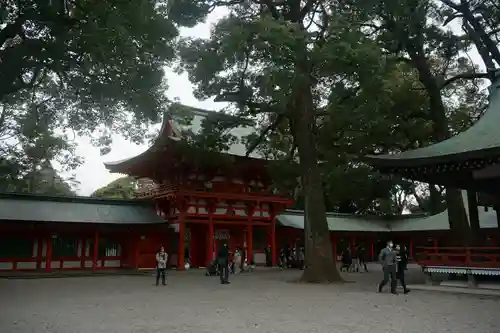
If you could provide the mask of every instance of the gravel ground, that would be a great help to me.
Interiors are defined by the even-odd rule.
[[[217,277],[204,277],[202,271],[172,272],[166,287],[155,287],[151,276],[120,276],[27,280],[0,280],[0,333],[50,332],[57,333],[172,332],[211,333],[274,332],[278,333],[311,332],[339,333],[348,332],[361,333],[365,332],[440,333],[446,332],[461,333],[500,333],[500,299],[496,298],[415,291],[407,295],[396,296],[386,293],[380,294],[375,292],[375,286],[380,276],[379,272],[345,275],[345,279],[356,282],[339,285],[305,285],[288,282],[299,276],[300,272],[290,271],[265,270],[246,275],[232,276],[231,285],[219,285]],[[417,270],[413,269],[410,273],[413,282],[422,279]]]

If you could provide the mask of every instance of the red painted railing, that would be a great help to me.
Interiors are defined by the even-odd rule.
[[[418,252],[416,260],[420,266],[439,266],[460,267],[483,268],[500,268],[500,247],[417,247]]]
[[[234,191],[228,191],[220,192],[205,188],[201,188],[181,189],[176,186],[170,185],[163,185],[136,192],[136,198],[143,198],[166,197],[172,197],[179,193],[187,195],[212,196],[218,194],[229,200],[229,199],[233,200],[244,199],[249,197],[258,198],[262,200],[268,199],[271,200],[282,199],[279,201],[291,201],[288,197],[277,194],[275,195],[267,191],[244,191],[240,192]]]

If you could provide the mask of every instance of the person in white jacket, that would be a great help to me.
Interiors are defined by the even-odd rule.
[[[165,251],[164,247],[162,245],[156,255],[156,285],[157,287],[159,285],[160,275],[162,280],[162,285],[166,285],[166,269],[168,257],[168,255]]]
[[[237,274],[241,272],[241,263],[242,257],[239,249],[237,249],[234,254],[233,258],[234,264],[234,274]]]

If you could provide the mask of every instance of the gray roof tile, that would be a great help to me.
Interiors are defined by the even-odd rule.
[[[0,221],[28,221],[51,222],[86,223],[123,224],[153,224],[166,223],[163,218],[157,215],[153,207],[147,203],[138,201],[110,200],[103,200],[78,197],[74,198],[48,197],[25,195],[20,195],[2,194],[0,197]]]

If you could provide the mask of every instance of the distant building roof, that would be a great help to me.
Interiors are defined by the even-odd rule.
[[[370,218],[370,217],[357,216],[345,214],[338,214],[328,213],[327,218],[328,226],[330,231],[352,231],[375,232],[388,232],[389,230],[387,221],[384,221],[375,217]],[[281,225],[298,229],[304,229],[304,211],[286,211],[286,212],[277,216],[277,220]]]
[[[441,213],[429,216],[421,216],[403,215],[397,218],[385,219],[375,216],[358,216],[352,215],[327,213],[327,220],[330,231],[372,232],[401,232],[449,230],[448,212],[447,210]],[[304,211],[287,211],[277,217],[278,222],[284,226],[300,229],[304,229]],[[496,211],[492,210],[485,211],[485,207],[479,207],[479,214],[480,228],[484,229],[497,228],[498,226],[496,215]],[[467,214],[469,214],[468,210],[467,197],[463,193],[462,195]]]
[[[154,224],[167,223],[164,219],[157,215],[153,206],[143,201],[117,200],[119,199],[103,199],[84,197],[52,197],[37,195],[13,194],[0,194],[0,221],[22,221],[45,222],[80,223],[125,224]]]

